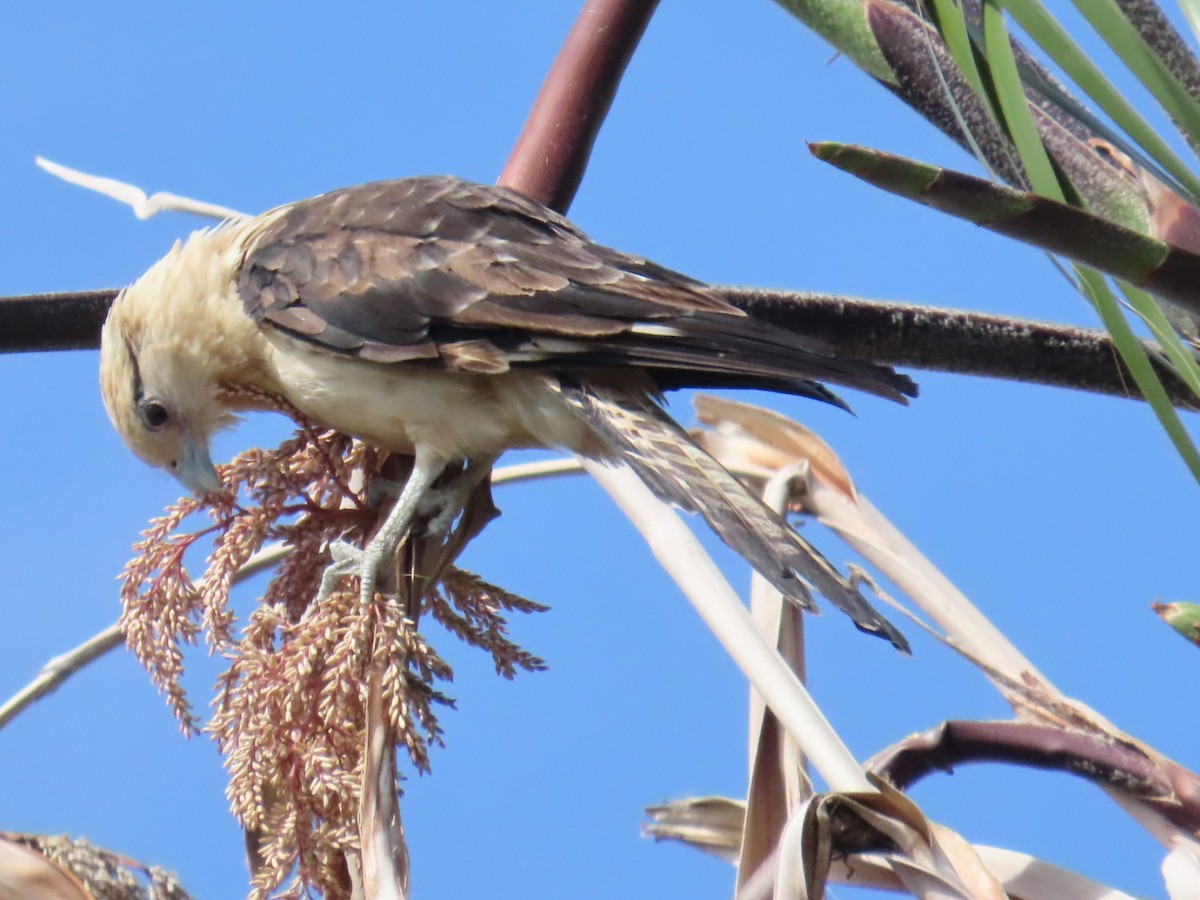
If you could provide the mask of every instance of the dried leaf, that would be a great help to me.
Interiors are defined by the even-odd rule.
[[[72,873],[53,863],[40,853],[24,845],[8,840],[0,840],[0,900],[92,900],[92,895]]]
[[[698,419],[713,430],[697,434],[702,446],[728,468],[766,478],[775,472],[807,462],[813,478],[853,500],[858,496],[847,470],[832,449],[813,432],[796,422],[772,410],[709,395],[697,395],[694,401]]]
[[[1200,855],[1194,842],[1188,841],[1179,841],[1163,860],[1162,871],[1169,897],[1173,900],[1195,900],[1200,882]]]
[[[805,761],[800,749],[756,691],[750,690],[750,777],[738,867],[737,885],[739,893],[763,876],[762,872],[776,852],[785,829],[802,802],[812,794],[812,785],[805,770]],[[752,592],[751,605],[755,621],[767,640],[773,642],[781,656],[803,682],[804,676],[802,612],[775,590],[763,590],[757,585]]]
[[[1093,881],[1077,873],[1025,854],[1006,849],[977,845],[976,851],[992,873],[999,879],[1010,896],[1043,900],[1134,900],[1133,896]]]
[[[645,811],[652,821],[642,826],[642,835],[657,840],[675,840],[712,854],[732,863],[737,861],[744,827],[745,803],[727,798],[713,797],[687,798],[647,807]]]
[[[856,852],[884,858],[901,881],[913,893],[961,897],[965,900],[1005,900],[1006,894],[980,861],[971,845],[942,827],[930,822],[911,800],[886,784],[878,783],[879,793],[823,794],[808,805],[803,834],[804,846],[805,880],[810,898],[821,897],[825,882],[830,878],[833,855]]]
[[[402,900],[408,895],[410,867],[406,840],[400,818],[395,757],[389,724],[384,714],[379,673],[374,667],[371,676],[367,708],[365,765],[358,821],[364,894],[374,900]]]

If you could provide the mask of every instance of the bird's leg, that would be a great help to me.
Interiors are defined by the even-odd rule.
[[[445,468],[447,461],[442,455],[423,446],[417,446],[410,475],[387,517],[365,548],[359,549],[341,542],[331,545],[332,560],[324,572],[317,602],[330,596],[338,578],[357,571],[360,578],[360,600],[365,605],[372,601],[378,579],[380,567],[390,560],[403,537],[409,530],[417,513],[422,499]]]
[[[466,505],[472,493],[481,480],[489,475],[497,456],[491,455],[483,458],[468,460],[463,470],[455,475],[443,486],[430,489],[421,500],[420,512],[427,515],[432,514],[426,527],[426,534],[440,536],[448,533],[455,520]]]
[[[412,526],[422,500],[433,484],[445,469],[447,461],[442,455],[419,445],[415,450],[412,470],[404,487],[384,522],[364,549],[359,560],[360,590],[360,599],[364,606],[373,600],[380,567],[393,556],[402,539]]]

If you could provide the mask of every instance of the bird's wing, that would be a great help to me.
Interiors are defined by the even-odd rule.
[[[248,238],[237,284],[246,310],[255,320],[330,351],[385,363],[417,361],[464,371],[496,373],[514,366],[535,366],[556,371],[636,366],[648,370],[658,386],[765,386],[838,402],[816,379],[838,382],[897,399],[915,392],[911,381],[886,367],[838,357],[829,347],[804,336],[760,323],[707,292],[701,283],[648,261],[597,245],[561,216],[512,191],[440,176],[368,184],[337,191],[268,212]]]
[[[689,511],[699,513],[715,533],[783,593],[809,610],[814,610],[809,590],[816,589],[853,621],[860,630],[885,638],[903,652],[911,652],[904,636],[871,606],[821,554],[759,500],[648,398],[605,385],[562,383],[559,389],[565,401],[603,438],[620,450],[619,456],[657,496]]]

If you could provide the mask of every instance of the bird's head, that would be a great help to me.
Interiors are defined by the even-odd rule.
[[[226,241],[213,241],[224,229],[199,233],[172,251],[115,299],[102,331],[100,379],[103,398],[110,420],[129,448],[150,465],[166,470],[197,495],[223,490],[209,452],[212,435],[237,420],[226,386],[247,382],[261,353],[259,331],[242,310],[234,287],[235,261],[227,260]]]

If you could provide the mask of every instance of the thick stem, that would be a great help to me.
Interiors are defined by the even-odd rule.
[[[0,297],[0,353],[86,349],[96,348],[99,344],[100,328],[117,291],[112,289],[32,295]]]
[[[714,286],[710,291],[755,317],[821,339],[850,356],[893,365],[1057,386],[1128,398],[1142,399],[1105,331],[958,310],[828,295],[738,287]],[[1195,410],[1200,401],[1153,352],[1150,356],[1174,404]]]
[[[582,179],[595,138],[607,114],[626,67],[656,7],[659,0],[587,0],[544,83],[498,183],[516,190],[560,212],[566,212]]]

